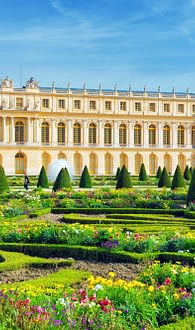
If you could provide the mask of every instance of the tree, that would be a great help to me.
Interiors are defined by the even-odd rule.
[[[161,166],[159,166],[156,174],[156,178],[160,178],[162,171]]]
[[[173,178],[171,188],[173,190],[180,187],[184,187],[186,186],[185,183],[184,178],[182,174],[181,169],[179,165],[177,165]]]
[[[183,177],[188,181],[191,180],[192,176],[192,174],[188,165],[187,165],[185,169]]]
[[[9,186],[7,180],[7,176],[6,178],[5,172],[3,166],[0,165],[0,193],[1,193],[5,192],[9,190]]]
[[[171,186],[171,182],[170,177],[169,177],[167,172],[166,167],[164,167],[161,174],[158,184],[159,189],[160,188],[162,187],[166,187],[170,188]]]
[[[142,165],[141,164],[138,180],[141,181],[147,181],[147,176],[145,166],[143,162]]]
[[[187,195],[187,205],[189,205],[189,202],[194,202],[195,200],[195,171],[193,171],[192,177],[189,187]]]
[[[85,166],[82,173],[80,180],[79,187],[82,188],[91,188],[92,186],[92,182],[90,174],[87,166]]]
[[[72,187],[71,180],[69,173],[67,168],[65,166],[65,188],[71,188]]]
[[[116,172],[115,179],[116,180],[118,180],[120,173],[120,167],[118,167]]]
[[[58,174],[53,186],[53,191],[55,192],[64,188],[70,188],[70,182],[66,182],[70,179],[68,179],[69,175],[67,170],[63,168],[62,168]]]
[[[193,175],[194,167],[191,166],[190,169],[191,175]]]
[[[46,172],[45,168],[43,165],[39,174],[37,185],[37,187],[48,188],[49,188],[48,178]]]
[[[119,177],[117,181],[116,188],[116,189],[125,188],[131,188],[132,186],[132,184],[130,176],[125,165],[123,165],[122,169],[121,169]]]

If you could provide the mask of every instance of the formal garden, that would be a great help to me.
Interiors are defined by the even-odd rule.
[[[95,329],[124,330],[128,329],[143,330],[166,330],[195,329],[195,171],[187,166],[183,173],[178,165],[171,177],[166,170],[159,167],[156,176],[148,176],[143,163],[138,176],[131,176],[125,166],[116,170],[116,176],[91,176],[86,165],[81,176],[71,177],[67,168],[61,168],[54,182],[50,181],[43,166],[38,176],[30,176],[28,188],[24,189],[24,176],[5,176],[4,167],[0,166],[0,330],[61,329],[69,329],[88,330]]]

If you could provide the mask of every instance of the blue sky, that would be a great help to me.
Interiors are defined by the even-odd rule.
[[[0,79],[8,75],[13,79],[16,87],[23,85],[32,76],[39,81],[40,86],[51,86],[53,80],[57,87],[67,87],[69,80],[72,87],[82,87],[85,81],[88,88],[97,88],[100,82],[103,88],[113,88],[116,83],[118,89],[127,89],[130,83],[133,90],[142,90],[145,84],[148,90],[156,90],[160,84],[162,90],[171,92],[173,85],[176,91],[184,92],[188,87],[191,92],[195,92],[195,0],[87,0],[83,1],[77,0],[35,0],[31,1],[17,0],[3,1],[0,12]]]

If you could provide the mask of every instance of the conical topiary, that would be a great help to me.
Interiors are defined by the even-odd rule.
[[[116,188],[116,189],[125,188],[131,188],[132,186],[132,184],[130,176],[125,165],[123,165],[122,169],[121,169],[119,177],[117,181]]]
[[[161,166],[159,166],[156,174],[156,178],[160,178],[162,171]]]
[[[5,172],[3,166],[0,165],[0,193],[1,193],[5,192],[9,190],[9,186],[7,180],[7,176],[6,178]]]
[[[145,166],[143,162],[142,165],[141,164],[138,180],[141,181],[147,181],[147,176]]]
[[[120,167],[118,167],[116,172],[115,179],[116,180],[118,180],[120,173]]]
[[[79,186],[81,188],[91,188],[92,186],[92,182],[90,174],[87,166],[85,166],[81,175]]]
[[[169,177],[165,166],[162,171],[161,176],[159,180],[158,185],[159,188],[163,187],[167,187],[170,188],[171,186],[171,182],[170,177]]]
[[[43,165],[42,167],[38,178],[37,187],[48,188],[49,188],[48,178],[46,172],[45,168]]]
[[[67,168],[65,168],[65,188],[71,188],[72,187],[71,180],[69,173]]]
[[[66,179],[66,172],[64,168],[62,168],[58,174],[53,186],[53,191],[55,192],[64,188],[65,188],[66,184],[65,177]]]
[[[187,204],[188,206],[189,202],[195,202],[195,171],[193,171],[192,177],[189,187],[187,195]]]
[[[186,186],[185,183],[184,178],[183,176],[179,165],[177,165],[173,178],[171,188],[173,190],[177,188],[181,188]]]
[[[188,181],[191,180],[192,176],[192,174],[188,165],[187,165],[185,169],[183,177],[184,177],[184,179]]]
[[[193,175],[194,167],[191,166],[190,169],[191,175]]]

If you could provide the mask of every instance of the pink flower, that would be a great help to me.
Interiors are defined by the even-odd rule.
[[[164,284],[168,285],[172,284],[172,280],[168,277],[164,280]]]

